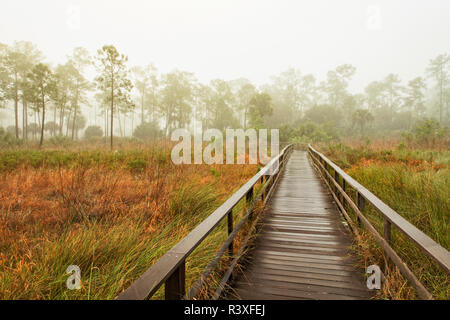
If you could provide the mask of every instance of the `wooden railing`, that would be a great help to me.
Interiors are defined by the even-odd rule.
[[[405,219],[347,174],[340,168],[322,154],[309,145],[308,151],[314,165],[328,186],[336,203],[348,222],[353,231],[357,233],[358,228],[350,217],[347,211],[349,205],[357,215],[357,224],[362,223],[372,234],[388,256],[417,291],[420,298],[425,299],[432,299],[432,295],[428,291],[398,255],[391,246],[391,227],[394,226],[411,240],[418,248],[439,265],[447,274],[450,274],[450,253]],[[384,222],[384,231],[382,237],[369,221],[362,213],[367,203],[369,204],[382,215]],[[356,203],[349,195],[348,190],[349,185],[356,191]]]
[[[220,261],[223,255],[227,252],[232,259],[231,263],[214,295],[213,299],[219,298],[232,274],[232,272],[244,250],[250,237],[251,230],[255,227],[259,217],[253,217],[255,205],[261,200],[265,203],[270,196],[292,149],[292,145],[288,145],[262,169],[192,231],[156,262],[137,280],[116,298],[120,300],[139,300],[150,299],[164,283],[165,285],[165,299],[169,300],[188,299],[193,299],[199,294],[202,287],[211,273]],[[217,252],[200,277],[192,286],[187,294],[185,289],[186,259],[219,224],[227,216],[228,237]],[[234,256],[234,238],[247,220],[254,220],[249,233],[241,245],[238,253]],[[249,205],[245,214],[233,229],[233,210],[244,197]],[[258,195],[254,196],[254,186],[259,182],[265,182]]]

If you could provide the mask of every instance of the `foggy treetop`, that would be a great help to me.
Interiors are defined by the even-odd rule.
[[[321,141],[341,135],[364,134],[368,133],[385,135],[411,129],[418,120],[429,118],[442,126],[449,125],[450,80],[450,58],[448,54],[441,54],[430,58],[428,68],[412,79],[401,79],[395,74],[387,74],[383,79],[375,79],[360,93],[351,93],[347,87],[357,71],[351,64],[340,65],[326,73],[325,81],[319,81],[311,74],[306,74],[297,69],[291,68],[273,76],[269,83],[257,87],[245,78],[228,81],[216,79],[206,84],[198,81],[193,73],[176,69],[168,73],[160,73],[155,65],[129,66],[127,54],[119,52],[114,46],[106,45],[91,53],[80,47],[75,48],[64,64],[50,65],[44,63],[44,53],[32,43],[18,40],[11,45],[0,44],[0,71],[1,125],[17,138],[27,139],[40,137],[40,145],[45,135],[78,138],[80,130],[90,125],[88,132],[97,131],[99,136],[115,134],[119,136],[168,135],[173,128],[186,127],[192,129],[201,128],[281,128],[283,138],[292,139],[292,130],[303,130],[302,134]],[[89,74],[94,75],[89,81]]]

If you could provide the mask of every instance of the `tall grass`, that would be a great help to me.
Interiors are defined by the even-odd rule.
[[[132,149],[115,152],[103,151],[45,151],[38,153],[18,150],[14,151],[0,152],[0,272],[0,299],[112,299],[127,287],[158,259],[212,212],[220,204],[256,172],[256,166],[248,165],[239,166],[173,165],[170,161],[170,149],[163,146],[149,151]],[[192,254],[187,261],[187,282],[188,286],[199,276],[226,236],[226,227],[223,222]],[[78,265],[81,270],[82,289],[69,291],[66,286],[68,265]],[[163,297],[161,290],[154,298]]]
[[[342,145],[323,148],[327,156],[339,165],[346,169],[347,173],[363,185],[407,220],[421,230],[446,249],[450,251],[450,168],[448,160],[450,156],[450,151],[444,150],[407,149],[402,145],[389,149],[378,149],[367,147],[354,147]],[[392,246],[419,279],[432,293],[437,299],[450,299],[450,277],[438,267],[405,236],[393,227],[392,238]],[[416,294],[392,264],[387,264],[383,252],[369,233],[363,230],[362,236],[355,246],[368,265],[374,262],[385,266],[388,281],[380,296],[386,298],[404,299],[409,298],[415,298]],[[369,207],[364,212],[371,222],[382,235],[383,220],[380,214]]]

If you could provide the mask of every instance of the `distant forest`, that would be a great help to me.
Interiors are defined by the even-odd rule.
[[[113,143],[112,136],[144,139],[168,136],[173,128],[215,128],[223,130],[227,128],[279,128],[281,141],[304,142],[324,142],[347,137],[372,137],[379,138],[394,137],[431,139],[448,137],[450,93],[450,55],[442,54],[430,59],[428,68],[414,79],[400,79],[398,75],[392,74],[372,82],[361,93],[351,94],[348,87],[357,70],[350,64],[340,65],[326,74],[326,80],[320,82],[311,74],[304,74],[299,70],[292,68],[272,77],[269,83],[258,87],[245,78],[228,81],[216,79],[207,84],[200,83],[191,72],[176,70],[161,75],[154,65],[140,66],[129,66],[128,58],[113,46],[103,46],[93,55],[83,48],[75,48],[65,63],[54,66],[44,63],[44,54],[33,44],[22,40],[10,45],[0,44],[0,140],[4,145],[27,141],[38,141],[41,146],[45,139],[60,139],[64,140],[95,139],[103,141],[102,137],[111,137],[106,141]]]

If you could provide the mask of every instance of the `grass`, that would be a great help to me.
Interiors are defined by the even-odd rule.
[[[52,150],[34,151],[17,149],[0,151],[0,299],[113,299],[141,275],[150,266],[197,225],[244,183],[258,171],[256,165],[229,166],[225,165],[173,165],[170,159],[170,147],[157,144],[150,149],[138,148],[125,148],[116,152],[89,150]],[[191,255],[187,262],[187,287],[198,278],[226,237],[226,219],[217,228]],[[78,265],[81,269],[82,290],[68,290],[66,286],[68,265]],[[160,290],[154,298],[161,298],[164,291]]]
[[[450,190],[450,151],[446,149],[430,149],[408,148],[401,144],[394,147],[376,146],[362,146],[332,145],[321,148],[330,159],[346,170],[347,173],[368,189],[398,213],[446,249],[450,251],[450,202],[449,198]],[[438,267],[409,240],[393,227],[392,239],[393,247],[419,279],[430,291],[436,299],[450,299],[450,277]],[[416,298],[416,294],[406,281],[392,265],[386,263],[383,252],[369,233],[363,230],[362,235],[355,247],[367,265],[375,263],[384,266],[388,281],[380,294],[380,298],[397,299],[409,299]],[[382,235],[383,220],[380,214],[369,207],[364,212],[371,222]]]

